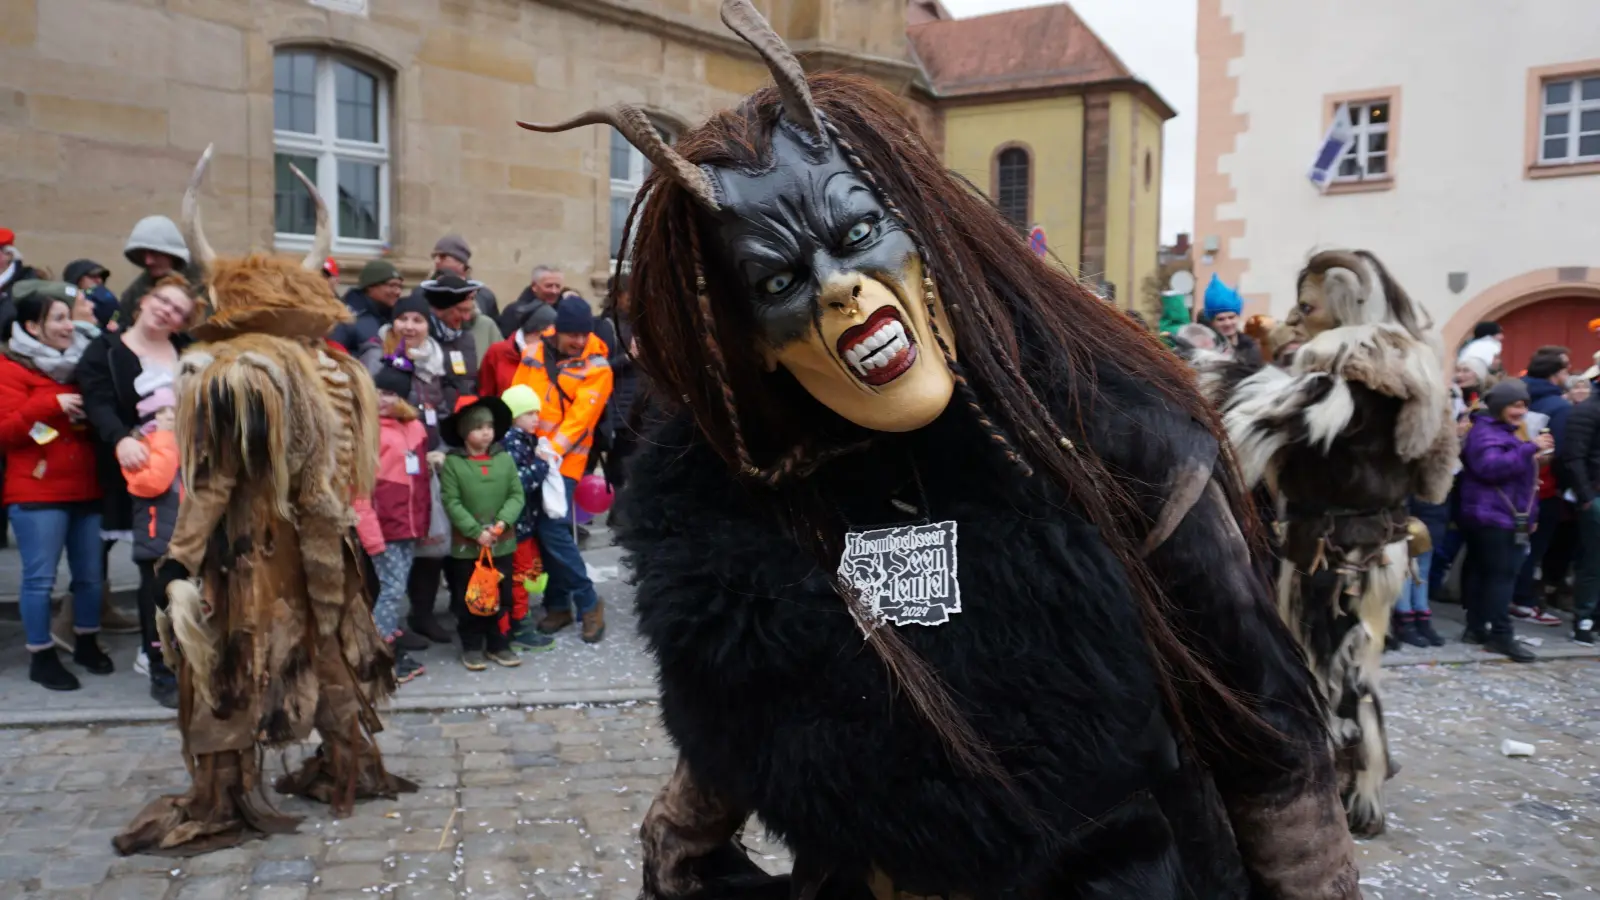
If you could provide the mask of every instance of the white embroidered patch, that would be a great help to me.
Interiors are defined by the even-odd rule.
[[[838,572],[841,582],[856,591],[871,620],[859,623],[866,632],[887,621],[896,625],[918,624],[928,626],[945,624],[953,614],[961,612],[960,589],[958,578],[958,532],[955,521],[847,533]]]

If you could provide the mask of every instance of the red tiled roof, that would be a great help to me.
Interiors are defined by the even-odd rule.
[[[1066,3],[960,19],[929,22],[908,27],[908,37],[937,96],[954,97],[1051,87],[1069,87],[1134,78],[1130,70],[1090,29]]]

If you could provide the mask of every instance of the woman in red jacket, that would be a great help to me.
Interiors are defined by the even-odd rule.
[[[77,364],[90,340],[89,333],[74,326],[65,284],[46,283],[16,301],[17,314],[4,358],[0,358],[0,449],[7,457],[3,494],[24,566],[19,601],[31,662],[30,679],[52,690],[75,690],[81,685],[57,658],[49,628],[49,600],[62,550],[69,558],[76,639],[74,662],[96,675],[110,674],[114,665],[97,644],[101,603],[102,561],[100,542],[101,506],[93,443],[85,421],[82,397],[74,383]]]

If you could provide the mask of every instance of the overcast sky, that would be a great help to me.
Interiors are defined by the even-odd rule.
[[[1196,0],[1067,0],[1077,13],[1138,77],[1152,85],[1179,115],[1165,124],[1161,235],[1164,243],[1171,243],[1177,232],[1192,231],[1193,218],[1197,92],[1197,64],[1195,52]],[[949,11],[959,18],[1031,6],[1046,5],[1060,0],[942,0]]]

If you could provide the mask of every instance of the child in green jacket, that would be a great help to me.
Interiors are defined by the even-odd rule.
[[[514,461],[499,443],[512,422],[508,406],[496,396],[469,401],[439,427],[441,436],[450,447],[439,475],[442,506],[452,526],[451,550],[446,572],[463,649],[463,664],[471,671],[484,671],[487,659],[507,667],[520,665],[521,660],[509,647],[508,638],[499,630],[500,611],[512,608],[513,565],[516,542],[514,527],[525,505],[525,493]],[[466,607],[466,592],[481,550],[489,547],[499,573],[499,609],[488,615],[476,615]]]

